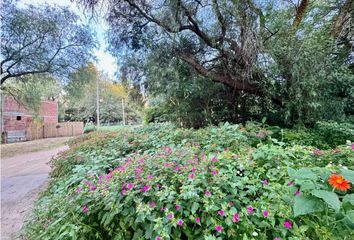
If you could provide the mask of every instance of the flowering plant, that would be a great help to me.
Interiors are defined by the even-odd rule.
[[[345,164],[352,159],[354,151],[346,146],[339,146],[336,151],[330,150],[322,150],[320,155],[315,155],[313,151],[314,147],[298,146],[286,146],[277,140],[265,137],[255,145],[255,137],[235,124],[197,130],[173,129],[169,126],[150,126],[117,133],[92,133],[74,141],[71,149],[63,153],[52,162],[54,170],[50,187],[38,202],[31,220],[27,226],[27,239],[34,239],[197,239],[255,239],[338,239],[349,234],[354,223],[353,200],[353,171],[347,167],[339,164]]]

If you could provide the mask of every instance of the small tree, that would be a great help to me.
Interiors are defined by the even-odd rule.
[[[18,8],[11,0],[7,0],[2,4],[1,19],[2,23],[1,40],[1,85],[9,78],[19,77],[31,74],[51,73],[57,75],[63,76],[87,62],[91,55],[91,51],[96,45],[91,32],[87,26],[79,23],[79,18],[66,7],[44,5],[39,7],[31,5],[24,8]]]

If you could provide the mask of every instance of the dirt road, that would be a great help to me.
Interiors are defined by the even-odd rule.
[[[48,179],[48,175],[50,168],[47,164],[51,157],[68,148],[68,147],[64,145],[65,141],[62,141],[62,146],[53,145],[52,149],[38,150],[38,146],[41,142],[34,143],[35,141],[17,144],[17,147],[21,148],[16,150],[17,154],[11,157],[2,157],[1,160],[1,239],[16,239],[20,234],[21,229],[25,217],[31,210],[34,201],[38,196],[38,194],[46,183]],[[2,146],[2,151],[7,151],[7,145]],[[35,153],[29,149],[33,148],[36,147]],[[13,150],[13,145],[9,148]]]

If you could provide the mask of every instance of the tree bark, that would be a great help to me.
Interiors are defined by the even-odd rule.
[[[347,18],[346,16],[347,16],[350,11],[354,11],[354,0],[347,0],[341,8],[340,7],[339,13],[337,17],[331,32],[331,34],[333,38],[337,38],[342,30],[345,22],[346,22]]]

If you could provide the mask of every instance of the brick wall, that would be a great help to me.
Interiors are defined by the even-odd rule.
[[[23,105],[16,102],[14,98],[9,96],[4,96],[2,99],[2,124],[1,128],[2,132],[21,131],[25,131],[28,126],[33,122],[33,117],[32,113],[28,110]],[[58,123],[58,106],[56,102],[52,101],[43,101],[41,105],[40,113],[40,117],[44,123]]]

